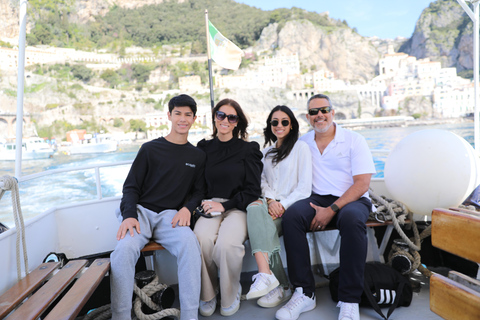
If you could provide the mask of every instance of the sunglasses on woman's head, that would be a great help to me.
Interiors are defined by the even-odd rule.
[[[329,113],[332,109],[331,106],[324,106],[326,107],[314,108],[308,110],[308,114],[312,116],[317,115],[320,111],[323,114]]]
[[[228,115],[221,111],[216,111],[215,115],[216,117],[219,121],[223,121],[226,118],[228,118],[228,122],[234,124],[232,123],[237,123],[239,119],[239,117],[238,115],[230,114]]]
[[[285,127],[289,125],[290,123],[290,121],[288,120],[283,120],[280,122],[278,121],[280,120],[273,120],[270,122],[273,127],[275,127],[279,125],[279,123],[280,123]]]

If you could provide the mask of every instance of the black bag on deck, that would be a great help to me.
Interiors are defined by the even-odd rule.
[[[408,278],[404,276],[396,270],[389,266],[378,262],[369,262],[365,264],[364,291],[362,294],[360,305],[372,307],[384,319],[388,319],[396,307],[401,306],[410,306],[413,294],[411,285]],[[332,299],[338,303],[339,268],[338,267],[329,275],[330,281],[329,286]],[[389,307],[386,318],[379,307]]]

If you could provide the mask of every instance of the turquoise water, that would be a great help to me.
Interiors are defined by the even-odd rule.
[[[40,178],[20,184],[20,196],[22,209],[25,219],[32,217],[53,206],[57,206],[75,202],[96,199],[95,174],[94,170],[87,170],[61,174]],[[392,150],[398,142],[411,133],[426,129],[444,129],[455,133],[464,138],[473,146],[474,134],[473,122],[466,123],[420,126],[357,130],[366,138],[368,145],[372,149],[377,172],[375,177],[382,178],[384,166],[388,153],[378,153],[374,150]],[[22,165],[22,175],[27,175],[52,169],[63,168],[72,168],[97,163],[107,163],[134,159],[140,145],[123,146],[116,153],[68,156],[64,155],[55,155],[53,159],[25,161]],[[104,168],[99,171],[102,184],[102,193],[104,197],[120,196],[123,183],[129,170],[129,166],[123,166]],[[6,192],[0,202],[0,222],[13,226],[13,219],[10,192]],[[14,176],[14,162],[8,161],[0,161],[0,176],[7,175]]]

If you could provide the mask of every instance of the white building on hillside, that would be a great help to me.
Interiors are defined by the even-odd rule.
[[[461,87],[460,86],[454,87],[445,86],[441,87],[436,87],[434,91],[434,110],[440,115],[444,117],[462,117],[474,113],[474,86],[472,82],[469,85]]]
[[[264,60],[264,64],[259,66],[256,70],[249,70],[243,75],[215,76],[215,86],[221,88],[269,88],[273,87],[286,88],[288,81],[300,75],[300,65],[297,54],[286,56],[281,56],[265,58]]]

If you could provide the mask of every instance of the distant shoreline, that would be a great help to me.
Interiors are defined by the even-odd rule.
[[[447,119],[439,119],[421,120],[419,119],[402,123],[399,122],[395,123],[387,123],[383,124],[379,123],[357,125],[353,124],[349,125],[350,124],[341,124],[341,126],[352,130],[373,129],[400,127],[421,126],[435,125],[446,124],[452,124],[473,122],[473,118],[449,118]]]

